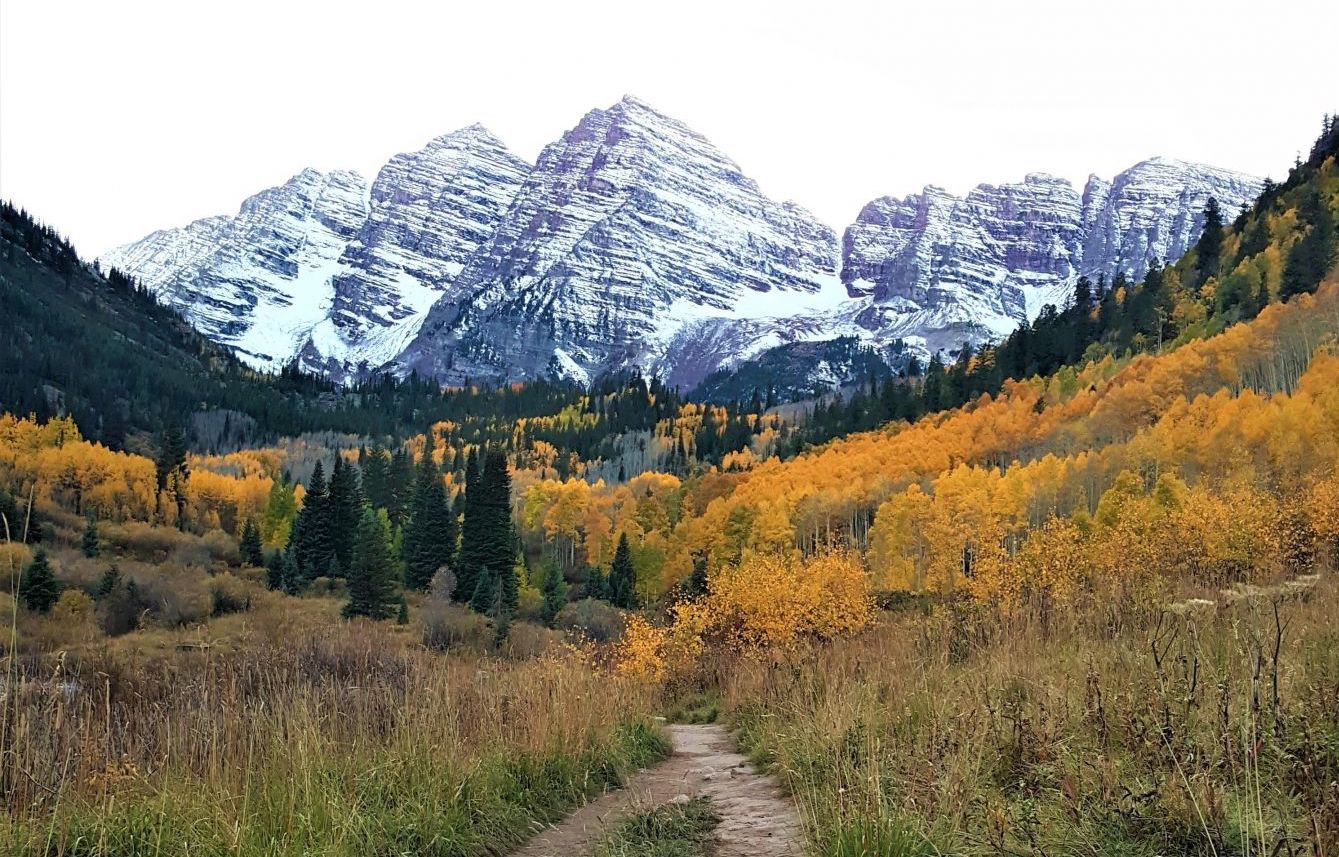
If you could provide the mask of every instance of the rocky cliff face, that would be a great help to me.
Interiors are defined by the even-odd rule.
[[[1081,194],[1064,180],[1036,173],[1015,184],[980,185],[962,198],[932,186],[905,198],[883,197],[868,204],[841,239],[799,206],[772,200],[709,140],[631,96],[605,110],[593,110],[529,166],[480,125],[462,129],[388,161],[370,186],[355,173],[307,171],[246,201],[236,216],[210,218],[147,237],[102,258],[142,280],[213,339],[233,347],[254,365],[274,369],[297,356],[305,366],[342,379],[381,369],[429,374],[447,382],[565,376],[583,380],[608,369],[638,365],[689,388],[711,372],[782,345],[846,337],[879,349],[899,340],[919,354],[1003,336],[1047,303],[1064,304],[1078,276],[1142,275],[1151,259],[1177,259],[1200,235],[1203,204],[1213,195],[1229,213],[1259,193],[1259,180],[1222,170],[1159,158],[1137,164],[1109,181],[1092,177]]]
[[[304,365],[342,378],[384,365],[398,354],[480,244],[489,237],[531,168],[477,124],[434,140],[421,150],[394,156],[370,186],[357,173],[304,171],[280,187],[264,191],[245,202],[237,216],[208,218],[178,229],[157,232],[100,259],[139,278],[166,302],[177,307],[208,336],[237,350],[244,360],[272,370],[300,356]]]
[[[870,202],[844,234],[842,280],[853,297],[869,299],[871,314],[879,314],[886,335],[896,330],[924,339],[930,348],[957,347],[967,330],[975,339],[1004,336],[1025,319],[1033,319],[1047,302],[1062,306],[1079,275],[1110,280],[1119,272],[1141,278],[1152,259],[1164,264],[1180,257],[1202,232],[1202,211],[1209,197],[1215,197],[1227,212],[1256,197],[1262,184],[1257,179],[1205,166],[1158,158],[1135,165],[1108,182],[1093,175],[1081,196],[1067,181],[1040,174],[1028,175],[1021,184],[979,186],[962,198],[933,187],[903,199],[887,197]]]
[[[329,282],[346,247],[367,216],[367,183],[358,173],[341,171],[324,174],[308,168],[280,186],[260,192],[245,201],[236,216],[205,218],[178,229],[160,231],[106,255],[100,261],[137,277],[163,301],[177,308],[205,335],[236,350],[242,358],[258,366],[276,367],[295,353],[297,343],[326,316],[332,299]]]
[[[439,302],[397,364],[450,381],[472,378],[520,378],[554,374],[583,378],[615,366],[655,364],[663,356],[667,342],[693,320],[782,313],[787,305],[812,305],[835,295],[838,245],[835,234],[798,206],[771,201],[734,164],[701,136],[636,99],[626,98],[609,109],[592,111],[574,128],[545,150],[491,239],[469,260],[453,287],[457,300]]]

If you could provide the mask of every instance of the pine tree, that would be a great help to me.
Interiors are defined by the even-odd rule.
[[[266,572],[266,586],[273,591],[283,591],[285,587],[285,567],[284,552],[280,550],[274,550],[268,557],[265,564]]]
[[[301,575],[308,581],[326,573],[333,553],[330,532],[330,521],[328,511],[328,497],[322,462],[317,461],[303,500],[303,505],[296,518],[290,543],[294,551],[294,558]]]
[[[350,563],[359,522],[364,505],[356,469],[345,461],[337,452],[328,489],[328,516],[331,538],[331,548],[341,567],[347,569]]]
[[[1217,274],[1220,265],[1223,240],[1224,222],[1218,202],[1214,197],[1209,197],[1203,212],[1204,222],[1202,234],[1196,246],[1197,256],[1197,268],[1201,282]]]
[[[1312,190],[1299,207],[1299,214],[1310,226],[1308,232],[1290,248],[1282,276],[1279,296],[1285,299],[1300,294],[1314,292],[1335,262],[1336,250],[1336,229],[1333,215],[1318,190]]]
[[[409,621],[409,615],[407,601],[403,594],[402,594],[399,600],[399,609],[396,621],[396,624],[402,626],[408,625]]]
[[[395,581],[395,565],[390,548],[389,519],[383,514],[364,509],[356,532],[351,563],[348,569],[348,600],[342,612],[346,618],[362,616],[374,619],[386,619],[396,614],[400,598]]]
[[[177,528],[184,531],[185,526],[186,488],[189,478],[189,468],[186,461],[187,446],[184,434],[180,428],[174,424],[168,427],[160,437],[159,452],[156,462],[157,493],[155,497],[155,511],[161,511],[161,497],[165,491],[171,491],[177,508]]]
[[[30,564],[23,571],[20,582],[20,591],[23,602],[28,609],[40,613],[48,613],[59,598],[61,589],[50,566],[45,550],[39,548]]]
[[[259,568],[265,565],[260,529],[252,518],[248,518],[244,523],[243,530],[239,543],[239,551],[242,562],[246,565]]]
[[[406,587],[419,590],[426,589],[438,569],[452,566],[457,539],[457,522],[447,498],[442,476],[433,460],[432,436],[429,432],[424,453],[418,464],[409,515],[403,533],[403,554],[405,565]]]
[[[609,600],[613,605],[625,609],[632,609],[636,607],[635,574],[626,533],[620,535],[620,537],[611,566],[608,580]]]
[[[567,586],[561,570],[556,562],[549,561],[542,567],[544,576],[541,582],[540,590],[543,600],[541,612],[541,616],[544,622],[551,625],[557,615],[567,603]]]
[[[112,563],[104,572],[100,578],[96,596],[98,600],[102,600],[115,593],[120,586],[122,581],[122,576],[117,563]]]
[[[91,558],[99,556],[100,551],[99,533],[96,519],[92,516],[89,516],[81,540],[81,548],[84,556]]]
[[[708,594],[709,588],[707,555],[702,552],[694,556],[692,570],[682,585],[683,596],[688,600],[694,600]]]
[[[458,595],[475,603],[474,593],[478,590],[498,586],[505,580],[504,575],[512,571],[515,555],[511,518],[510,479],[505,454],[499,449],[489,449],[478,468],[470,467],[476,474],[471,480],[467,475],[467,483],[459,558],[457,563]],[[488,578],[481,588],[481,580]]]

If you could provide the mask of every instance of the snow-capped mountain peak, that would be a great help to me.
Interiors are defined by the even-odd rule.
[[[898,341],[923,353],[1005,335],[1047,303],[1064,304],[1077,277],[1141,276],[1151,260],[1173,261],[1199,237],[1204,203],[1213,195],[1227,212],[1254,198],[1262,183],[1249,176],[1160,156],[1143,161],[1109,179],[1092,176],[1080,192],[1064,179],[1034,171],[1017,183],[983,184],[960,196],[932,184],[906,197],[881,197],[867,204],[840,238],[799,204],[770,200],[739,166],[702,135],[630,94],[608,108],[594,109],[543,151],[533,166],[517,157],[483,125],[466,126],[388,160],[371,183],[352,172],[304,170],[284,184],[249,197],[235,216],[207,218],[147,236],[102,258],[140,279],[210,336],[260,367],[275,368],[294,358],[341,379],[375,370],[416,371],[446,381],[520,379],[556,375],[585,379],[612,368],[637,365],[689,387],[709,372],[781,344],[846,337],[879,347]]]

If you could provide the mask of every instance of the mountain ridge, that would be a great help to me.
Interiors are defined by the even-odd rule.
[[[236,216],[205,217],[177,230],[160,230],[102,257],[137,278],[211,337],[263,369],[294,361],[338,380],[414,371],[451,383],[558,376],[587,381],[601,372],[636,367],[654,371],[686,387],[777,345],[852,336],[877,349],[906,346],[923,356],[1001,338],[1048,303],[1062,305],[1078,276],[1140,275],[1150,259],[1173,262],[1199,234],[1204,203],[1211,194],[1228,211],[1255,197],[1261,181],[1231,171],[1155,155],[1108,179],[1091,176],[1081,190],[1062,178],[1034,170],[1018,183],[979,184],[961,197],[932,184],[911,195],[872,199],[840,236],[796,202],[772,200],[730,158],[699,133],[630,94],[609,108],[591,110],[529,165],[479,123],[434,138],[421,149],[392,156],[371,182],[352,172],[304,170],[284,184],[249,197]]]

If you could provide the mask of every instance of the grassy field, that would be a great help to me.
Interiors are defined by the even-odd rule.
[[[800,802],[816,852],[825,855],[1022,854],[1165,855],[1335,855],[1339,848],[1339,589],[1332,580],[1315,578],[1272,589],[1150,599],[1106,592],[1066,608],[1030,604],[1006,615],[976,604],[910,605],[859,639],[808,649],[791,657],[724,668],[724,703],[751,754],[778,769]]]
[[[668,752],[664,739],[651,724],[652,693],[595,670],[581,649],[560,647],[520,660],[432,652],[417,645],[417,628],[335,622],[336,602],[274,598],[272,602],[191,630],[143,632],[72,652],[16,663],[17,693],[6,696],[0,781],[10,811],[0,822],[0,853],[54,855],[464,855],[496,853],[527,837],[538,822],[549,821]]]

